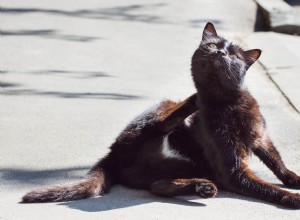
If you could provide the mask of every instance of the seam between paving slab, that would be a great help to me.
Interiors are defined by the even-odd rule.
[[[299,114],[300,114],[300,112],[297,108],[288,97],[276,82],[272,77],[268,70],[261,61],[258,61],[259,63],[262,67],[266,73],[266,74],[271,81],[276,87],[287,101],[292,108]]]

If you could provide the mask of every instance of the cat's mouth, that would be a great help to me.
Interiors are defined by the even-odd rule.
[[[220,60],[217,59],[213,61],[214,65],[216,68],[220,68],[221,64],[222,65]]]
[[[213,55],[209,55],[211,56],[207,56],[206,59],[198,59],[201,60],[201,67],[205,69],[205,68],[209,68],[209,66],[212,66],[216,68],[217,69],[223,68],[227,66],[228,66],[226,61],[224,57],[220,57]],[[196,62],[198,61],[196,58]]]
[[[213,59],[212,62],[215,67],[215,68],[219,69],[225,67],[226,65],[226,60],[223,58],[217,57]]]

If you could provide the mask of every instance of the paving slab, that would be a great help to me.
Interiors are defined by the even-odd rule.
[[[261,64],[263,65],[270,77],[297,112],[300,112],[300,89],[299,85],[300,77],[300,55],[298,51],[300,50],[300,37],[281,34],[270,32],[262,32],[258,33],[255,33],[245,36],[244,41],[248,46],[253,47],[257,47],[262,49],[263,53],[260,59]]]
[[[297,111],[300,112],[300,87],[299,83],[300,79],[300,67],[296,67],[298,68],[292,68],[277,70],[273,70],[269,72],[271,77],[278,86],[283,93]]]

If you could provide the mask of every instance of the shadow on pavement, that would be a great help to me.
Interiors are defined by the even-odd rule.
[[[269,30],[269,28],[265,21],[265,19],[264,19],[262,14],[260,10],[256,10],[256,17],[254,27],[254,32],[264,32]]]
[[[151,203],[167,203],[186,206],[205,207],[205,203],[206,199],[202,199],[196,196],[166,197],[162,197],[156,196],[147,191],[132,189],[119,185],[113,187],[110,192],[100,197],[59,203],[60,206],[66,206],[72,209],[75,209],[87,212],[99,212],[124,208]],[[26,185],[48,185],[55,185],[54,182],[62,182],[62,184],[66,184],[79,180],[87,173],[90,168],[89,166],[82,166],[76,167],[45,170],[35,170],[16,168],[11,169],[9,168],[4,168],[0,169],[1,177],[1,182],[5,185],[9,185],[10,187],[16,184],[18,187]],[[222,202],[221,199],[227,199],[244,200],[251,203],[258,203],[267,204],[282,209],[289,209],[284,207],[276,205],[260,200],[221,190],[214,199],[218,202]]]
[[[67,92],[47,91],[41,91],[29,89],[11,89],[9,90],[5,90],[0,93],[3,95],[16,96],[20,95],[24,96],[29,95],[44,96],[60,98],[65,98],[74,99],[78,98],[93,99],[101,99],[122,100],[131,100],[143,98],[140,96],[131,95],[116,93],[111,93],[91,92]]]
[[[6,82],[0,81],[0,88],[16,87],[20,86],[18,85],[20,84]]]
[[[191,25],[191,27],[197,28],[201,28],[205,26],[208,22],[212,22],[215,25],[216,29],[222,29],[222,24],[221,20],[211,19],[194,19],[196,20],[191,20],[189,21]]]
[[[39,70],[31,72],[29,73],[38,74],[61,74],[65,75],[70,74],[78,74],[79,76],[74,77],[77,78],[90,78],[107,77],[112,77],[112,76],[100,71],[85,71],[67,70],[56,70],[52,69],[54,70]]]
[[[5,182],[10,185],[15,183],[18,184],[39,185],[43,185],[48,183],[55,179],[56,180],[66,180],[66,182],[71,179],[80,179],[87,173],[90,168],[91,167],[85,166],[78,166],[80,167],[61,168],[57,169],[43,170],[36,170],[17,168],[1,168],[0,171],[1,176],[1,181]]]
[[[187,206],[201,207],[205,207],[206,205],[202,203],[193,201],[189,201],[189,199],[199,199],[195,196],[185,197],[172,198],[160,197],[153,195],[147,191],[130,189],[122,186],[116,186],[112,188],[111,192],[104,195],[100,197],[82,200],[59,203],[58,205],[62,206],[66,206],[72,209],[75,209],[87,212],[99,212],[112,210],[124,208],[156,202],[154,203],[167,203],[180,205]]]
[[[192,196],[172,197],[169,198],[156,196],[152,194],[147,191],[130,189],[122,186],[113,187],[112,191],[100,197],[74,201],[59,203],[58,205],[62,206],[66,206],[72,209],[75,209],[87,212],[99,212],[112,210],[124,208],[151,203],[167,203],[185,206],[202,207],[206,207],[205,203],[206,199],[202,199],[196,196]],[[214,199],[221,201],[216,201],[222,203],[221,199],[222,200],[228,198],[238,200],[246,200],[246,202],[255,203],[261,203],[270,205],[282,209],[287,209],[287,208],[268,203],[263,201],[247,197],[241,196],[237,194],[224,191],[221,191]]]
[[[294,6],[300,5],[300,1],[298,0],[285,0],[285,3],[286,1],[289,5]]]
[[[47,30],[19,30],[11,31],[0,30],[0,35],[3,36],[14,36],[12,37],[19,36],[35,36],[50,39],[54,39],[71,41],[82,42],[89,42],[101,39],[103,39],[103,38],[87,36],[69,35],[59,34],[59,32],[55,30],[45,29]]]
[[[138,13],[139,10],[146,10],[150,9],[155,10],[159,7],[166,6],[166,4],[162,3],[156,4],[144,4],[146,5],[138,4],[123,6],[106,8],[90,9],[86,9],[70,11],[64,10],[54,9],[32,8],[13,8],[1,7],[1,13],[15,15],[27,13],[44,13],[48,14],[68,16],[84,18],[97,19],[111,20],[126,21],[140,22],[153,23],[166,23],[160,17],[146,14]]]
[[[110,92],[86,92],[58,91],[43,91],[35,89],[27,88],[17,83],[0,81],[0,87],[4,89],[1,92],[2,95],[13,96],[39,96],[60,98],[77,99],[81,98],[82,99],[101,99],[122,100],[135,100],[140,99],[145,97],[135,95],[118,93]],[[92,79],[108,77],[115,77],[100,71],[91,71],[61,70],[51,69],[49,70],[22,71],[2,71],[1,74],[20,73],[24,74],[55,75],[60,75],[63,77],[67,76],[68,77],[79,79]],[[20,88],[14,88],[16,87],[22,87]]]
[[[231,198],[229,199],[243,200],[252,203],[262,204],[266,204],[272,206],[274,206],[279,209],[292,210],[296,210],[294,209],[290,209],[286,207],[281,206],[276,204],[267,202],[262,200],[253,198],[251,197],[245,196],[230,192],[226,191],[220,191],[216,197],[216,199],[222,199]]]
[[[110,193],[108,193],[101,197],[87,199],[67,202],[57,204],[67,206],[72,209],[76,209],[88,212],[97,212],[110,210],[123,208],[155,202],[169,203],[181,205],[201,207],[206,205],[193,201],[188,201],[188,199],[196,199],[199,197],[193,196],[189,197],[171,198],[158,197],[149,193],[148,191],[131,189],[118,185],[113,187]],[[0,169],[1,177],[1,182],[10,187],[10,188],[15,185],[19,187],[25,185],[30,186],[39,185],[40,187],[52,185],[55,185],[55,182],[61,182],[61,184],[67,184],[79,180],[87,173],[90,168],[89,166],[82,166],[78,167],[75,167],[45,170],[34,170],[18,168],[4,168]]]
[[[51,69],[49,70],[44,70],[24,71],[20,71],[16,70],[12,71],[1,71],[0,74],[20,73],[25,74],[29,74],[48,75],[58,75],[65,76],[73,78],[84,79],[96,78],[105,77],[114,77],[114,76],[107,74],[101,71],[83,70],[84,71],[72,70],[63,70],[55,69]]]

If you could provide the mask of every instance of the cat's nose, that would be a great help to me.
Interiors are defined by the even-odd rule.
[[[227,53],[223,50],[218,50],[217,53],[218,56],[225,56],[226,54]]]

